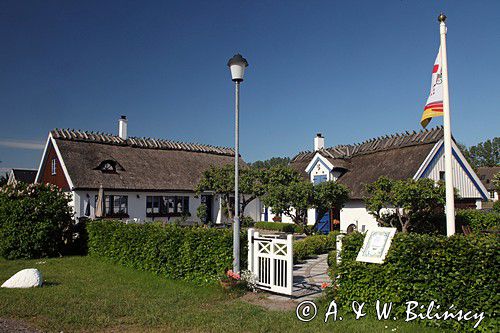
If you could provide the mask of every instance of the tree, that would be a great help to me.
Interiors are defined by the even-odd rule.
[[[240,200],[240,219],[243,218],[245,209],[249,203],[258,198],[263,196],[267,190],[268,177],[268,173],[267,169],[262,169],[252,167],[241,170],[240,174],[239,185],[240,191],[242,194]]]
[[[442,214],[445,202],[445,196],[446,190],[443,182],[436,183],[430,179],[420,179],[394,180],[384,177],[382,177],[373,183],[366,186],[366,190],[368,195],[365,199],[366,206],[369,212],[376,218],[380,225],[395,227],[404,233],[415,230],[421,224],[430,221],[435,221],[437,215]]]
[[[313,198],[313,184],[299,179],[297,179],[285,184],[270,185],[266,194],[262,199],[263,203],[267,206],[272,207],[273,212],[277,214],[283,214],[291,218],[295,224],[306,224],[307,209],[310,208]]]
[[[221,167],[213,167],[203,173],[202,178],[196,188],[197,196],[206,191],[212,191],[221,196],[222,201],[228,216],[231,220],[234,216],[234,188],[234,168],[231,164]],[[240,219],[243,218],[245,209],[250,202],[266,193],[266,180],[267,172],[265,169],[249,168],[242,168],[239,173],[240,210],[239,215]]]
[[[461,150],[466,158],[473,168],[482,167],[489,167],[496,166],[500,165],[500,137],[495,137],[495,138],[487,140],[469,148],[468,148],[462,144],[458,144]]]
[[[345,186],[334,181],[329,181],[321,183],[314,186],[313,206],[316,210],[317,216],[320,217],[327,213],[331,209],[335,208],[339,209],[342,208],[349,198],[349,189]]]
[[[495,174],[492,181],[494,186],[495,186],[496,191],[499,192],[500,192],[500,172],[499,172]]]
[[[228,218],[232,219],[234,215],[234,204],[231,199],[231,196],[234,195],[234,171],[231,165],[227,165],[223,167],[212,167],[204,172],[200,181],[195,190],[196,194],[199,195],[203,192],[208,191],[214,192],[220,196],[222,201],[223,206],[227,212]]]
[[[305,181],[298,172],[287,166],[274,166],[267,170],[266,183],[266,193],[261,197],[262,201],[266,206],[271,207],[275,214],[283,214],[291,218],[297,224],[304,224],[307,211],[311,204],[313,193],[311,183]]]
[[[263,161],[259,160],[252,163],[251,162],[251,167],[258,168],[271,168],[277,166],[288,166],[290,162],[290,158],[288,157],[274,157]]]

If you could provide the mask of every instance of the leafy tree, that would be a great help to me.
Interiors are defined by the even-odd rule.
[[[342,208],[349,198],[349,189],[345,186],[334,181],[329,181],[321,183],[314,186],[313,208],[316,208],[317,216],[322,216],[330,210],[330,209],[335,208],[339,209]]]
[[[229,218],[232,219],[234,215],[234,186],[234,168],[231,164],[221,167],[213,167],[203,173],[202,178],[196,189],[197,196],[205,191],[212,191],[221,196],[223,204]],[[267,173],[265,169],[249,168],[242,168],[239,173],[239,191],[241,195],[239,200],[240,204],[240,210],[239,214],[240,220],[243,218],[245,209],[250,202],[266,193],[266,179]]]
[[[295,224],[306,224],[307,209],[312,206],[313,196],[313,184],[302,180],[298,174],[298,179],[293,180],[286,184],[269,185],[266,195],[261,199],[266,206],[272,207],[273,212],[277,214],[283,214],[291,218]]]
[[[444,183],[440,182],[436,183],[430,179],[419,179],[393,180],[386,177],[382,177],[373,183],[366,186],[368,195],[365,199],[366,206],[370,213],[376,218],[380,225],[395,227],[404,233],[416,230],[423,223],[436,220],[436,216],[442,215],[443,209],[445,202],[445,188]]]
[[[239,184],[240,192],[243,194],[240,199],[240,219],[243,219],[245,209],[249,203],[258,198],[263,196],[267,192],[268,175],[268,171],[265,169],[261,169],[252,167],[241,170],[240,175]]]
[[[466,158],[473,168],[482,167],[489,167],[496,166],[500,165],[500,137],[495,137],[495,138],[487,140],[469,148],[468,148],[462,144],[458,144],[461,150]]]
[[[288,166],[290,162],[290,158],[288,157],[274,157],[267,160],[262,161],[260,160],[256,161],[250,165],[253,167],[256,168],[271,168],[277,166]]]
[[[234,195],[234,171],[231,165],[227,165],[223,167],[212,167],[204,172],[200,181],[195,190],[196,194],[199,195],[203,192],[208,191],[212,191],[221,196],[222,204],[229,218],[232,219],[234,215],[234,204],[230,197]]]
[[[304,181],[300,174],[291,168],[286,166],[274,166],[267,170],[266,183],[266,193],[261,197],[262,201],[266,206],[271,207],[274,213],[279,214],[283,214],[291,218],[297,224],[303,224],[312,200],[312,184]]]
[[[500,172],[499,172],[495,174],[492,181],[495,187],[496,191],[500,192]]]

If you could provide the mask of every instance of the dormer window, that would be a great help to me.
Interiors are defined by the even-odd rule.
[[[119,163],[113,160],[103,160],[95,169],[95,170],[99,170],[103,172],[104,173],[115,173],[119,170],[122,171],[124,170]]]
[[[106,172],[116,172],[115,166],[111,163],[110,162],[106,162],[102,165],[101,170],[101,171]]]

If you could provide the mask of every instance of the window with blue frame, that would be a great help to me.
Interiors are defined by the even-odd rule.
[[[328,181],[327,180],[327,176],[325,175],[316,175],[318,176],[314,176],[313,181],[315,185],[320,183]]]

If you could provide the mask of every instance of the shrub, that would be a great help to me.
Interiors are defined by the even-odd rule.
[[[500,213],[500,200],[499,200],[495,202],[494,201],[493,207],[493,211],[499,213]]]
[[[338,234],[338,232],[332,232],[327,235],[312,235],[307,237],[302,240],[296,241],[293,246],[294,257],[294,261],[298,261],[306,259],[315,255],[324,254],[328,253],[336,248],[336,237]]]
[[[291,223],[275,222],[256,222],[254,225],[255,228],[267,230],[271,230],[289,233],[301,233],[303,232],[303,228],[302,226]]]
[[[206,283],[214,281],[232,267],[232,248],[233,240],[231,230],[193,227],[181,227],[174,225],[163,226],[156,223],[140,225],[134,224],[125,224],[119,221],[110,221],[104,220],[89,222],[87,227],[89,238],[88,244],[90,256],[99,257],[132,268],[152,272],[169,278],[190,280],[199,283]],[[247,244],[246,235],[242,233],[241,238],[241,267],[246,267]]]
[[[59,255],[64,251],[65,245],[70,243],[73,223],[69,200],[66,194],[53,185],[37,184],[20,184],[1,187],[0,193],[0,256],[10,259],[27,258],[36,258]]]
[[[494,331],[498,326],[498,296],[500,292],[498,281],[500,261],[499,235],[472,234],[467,236],[457,235],[449,238],[440,236],[413,234],[396,234],[384,264],[375,264],[356,262],[356,256],[362,245],[364,236],[359,233],[354,233],[343,238],[341,261],[339,265],[331,258],[330,275],[337,286],[333,291],[335,297],[341,306],[348,307],[352,301],[367,302],[367,307],[372,307],[377,299],[383,302],[393,302],[393,314],[398,318],[404,316],[406,308],[404,303],[411,300],[427,305],[433,300],[441,306],[441,313],[453,304],[455,311],[459,310],[485,312],[485,317],[478,329],[482,331]],[[449,321],[424,321],[439,326],[451,326],[459,331],[470,330],[475,322]]]
[[[469,210],[461,210],[457,212],[456,217],[457,224],[469,225],[473,231],[481,231],[485,230],[498,229],[500,226],[500,213],[495,211],[489,211],[475,210],[471,209]]]

